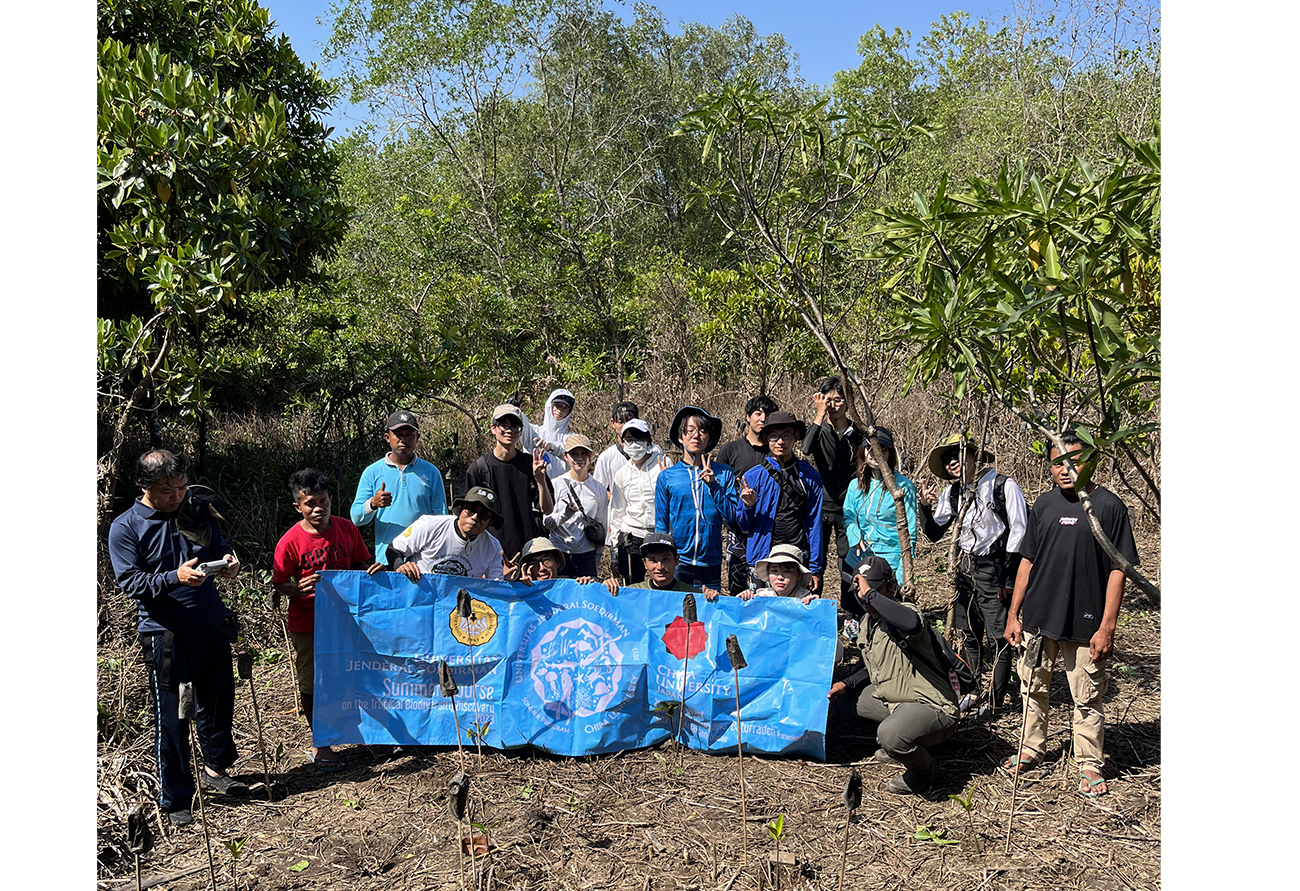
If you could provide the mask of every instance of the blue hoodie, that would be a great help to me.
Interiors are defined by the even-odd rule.
[[[744,478],[758,494],[757,504],[752,509],[740,502],[737,518],[737,526],[748,535],[746,543],[746,562],[752,567],[770,554],[776,509],[780,495],[780,487],[763,465],[757,465],[745,473]],[[807,493],[803,524],[809,538],[809,570],[817,576],[822,572],[824,561],[822,550],[822,512],[824,493],[821,475],[805,460],[795,459],[796,472]],[[780,470],[777,460],[769,456],[762,463],[773,470]]]
[[[677,545],[680,562],[695,566],[720,567],[723,559],[722,540],[723,523],[735,523],[738,498],[734,474],[729,466],[713,461],[711,465],[714,475],[713,481],[707,484],[700,482],[698,468],[681,461],[661,472],[656,483],[655,500],[655,531],[671,535]]]

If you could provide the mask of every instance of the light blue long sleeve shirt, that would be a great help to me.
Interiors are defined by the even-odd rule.
[[[349,517],[358,528],[375,523],[375,557],[377,562],[386,563],[388,544],[421,516],[427,514],[441,515],[447,513],[445,489],[442,474],[435,465],[419,457],[400,470],[387,455],[363,470]],[[382,484],[392,496],[392,505],[373,511],[369,510],[369,501]]]

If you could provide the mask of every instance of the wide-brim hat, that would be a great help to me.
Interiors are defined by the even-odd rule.
[[[520,556],[520,565],[545,553],[554,553],[558,559],[557,571],[562,571],[565,564],[565,555],[548,537],[537,537],[530,540],[523,546]]]
[[[806,554],[802,549],[794,545],[782,544],[772,548],[768,556],[758,561],[754,568],[755,575],[764,582],[768,583],[770,564],[793,563],[797,565],[801,573],[800,585],[807,588],[811,582],[812,574],[806,565]]]
[[[492,490],[486,487],[479,486],[471,489],[463,495],[453,499],[452,508],[453,513],[458,514],[463,504],[474,504],[487,508],[492,514],[491,528],[499,530],[503,525],[503,520],[499,498]]]
[[[761,439],[765,440],[766,435],[774,428],[784,426],[792,427],[799,441],[802,441],[806,434],[806,423],[790,412],[782,410],[766,415],[764,426],[759,434]]]
[[[941,440],[930,452],[927,459],[927,467],[938,478],[951,481],[958,478],[949,473],[943,465],[942,460],[943,455],[952,448],[961,446],[964,440],[968,450],[972,453],[978,452],[977,464],[990,464],[995,460],[995,456],[987,450],[980,450],[978,446],[974,441],[965,438],[960,434],[954,433]]]
[[[673,419],[670,427],[669,436],[670,442],[677,447],[684,449],[680,436],[681,428],[686,417],[693,415],[701,415],[705,418],[709,435],[709,441],[704,451],[711,452],[717,445],[721,435],[723,423],[720,418],[713,416],[703,408],[687,405],[678,410]]]

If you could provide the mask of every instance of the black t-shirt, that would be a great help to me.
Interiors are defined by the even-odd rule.
[[[823,510],[833,507],[842,507],[849,486],[857,472],[854,457],[857,447],[865,438],[861,432],[850,425],[843,437],[836,434],[829,420],[821,424],[809,424],[806,436],[802,445],[804,453],[811,458],[821,477],[824,489]]]
[[[509,559],[520,553],[525,542],[545,533],[532,517],[532,505],[539,503],[539,489],[532,472],[532,456],[519,451],[508,463],[497,458],[494,452],[489,452],[475,460],[467,469],[467,488],[485,486],[493,490],[499,498],[504,526],[499,530],[490,530],[500,541],[504,556]],[[546,486],[553,492],[549,479]]]
[[[1041,633],[1052,640],[1087,643],[1100,627],[1108,578],[1114,567],[1094,538],[1081,502],[1073,491],[1068,495],[1058,487],[1038,497],[1030,513],[1019,553],[1033,563],[1022,610],[1022,627],[1027,632]],[[1099,486],[1090,493],[1093,507],[1102,528],[1121,554],[1136,566],[1139,562],[1127,509],[1116,495]]]
[[[809,550],[808,531],[804,522],[808,497],[806,489],[798,474],[797,462],[793,460],[781,471],[772,470],[770,461],[764,464],[779,486],[780,492],[773,521],[771,545],[789,544]]]
[[[719,451],[718,456],[719,462],[729,466],[737,478],[741,477],[750,469],[760,463],[770,454],[766,445],[755,446],[743,436],[723,445]]]

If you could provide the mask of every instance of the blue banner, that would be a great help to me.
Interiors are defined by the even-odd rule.
[[[748,665],[738,673],[744,751],[804,756],[824,761],[824,733],[835,649],[835,601],[721,597],[710,603],[697,594],[697,620],[688,628],[682,614],[682,593],[625,588],[614,598],[603,585],[556,580],[525,585],[429,574],[415,584],[400,574],[329,571],[316,586],[314,744],[454,745],[481,736],[482,744],[501,749],[529,745],[569,757],[643,747],[677,735],[691,748],[712,752],[736,751],[736,678],[724,644],[735,633]],[[447,661],[460,692],[453,699],[442,696],[437,670],[440,660]],[[472,618],[457,616],[457,592],[463,588],[471,596]]]

